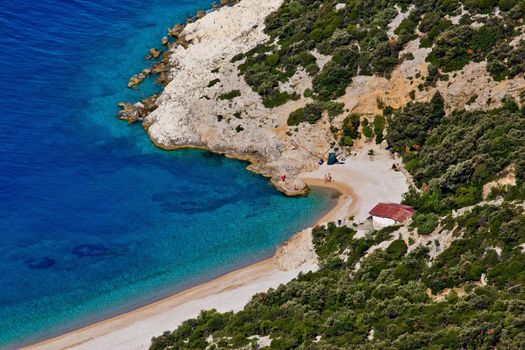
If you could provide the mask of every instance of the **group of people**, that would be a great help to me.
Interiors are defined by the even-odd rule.
[[[297,191],[301,190],[300,189],[298,185],[294,182],[291,187],[291,189],[289,186],[288,190]],[[286,183],[287,178],[286,174],[282,173],[279,178],[280,178],[280,181]]]
[[[324,177],[325,183],[328,183],[333,181],[333,178],[331,174],[330,173],[326,173]]]

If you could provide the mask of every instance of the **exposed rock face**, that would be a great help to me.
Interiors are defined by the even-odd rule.
[[[239,74],[236,63],[230,63],[234,56],[248,51],[268,39],[264,31],[264,19],[281,5],[282,0],[259,1],[255,0],[244,0],[234,6],[214,11],[183,28],[179,25],[171,29],[169,35],[177,37],[178,44],[171,52],[171,63],[154,67],[153,72],[162,71],[165,84],[172,78],[157,102],[158,108],[145,118],[144,126],[153,142],[163,148],[197,147],[252,161],[250,169],[271,177],[279,188],[289,193],[290,184],[279,185],[279,176],[285,173],[290,181],[296,174],[317,168],[318,161],[336,142],[330,130],[330,123],[326,115],[314,125],[304,123],[290,128],[286,123],[289,113],[313,101],[304,97],[269,110],[263,106],[260,96],[253,91]],[[516,97],[525,89],[525,81],[522,76],[499,82],[494,81],[487,72],[485,62],[468,64],[462,71],[449,74],[448,81],[437,81],[433,86],[420,90],[417,86],[425,82],[428,64],[425,60],[431,49],[420,48],[419,38],[407,44],[401,55],[409,57],[392,72],[390,79],[376,76],[359,76],[355,78],[339,101],[344,103],[347,113],[335,118],[332,123],[339,128],[348,112],[370,117],[381,113],[380,104],[400,108],[411,100],[427,102],[437,90],[443,95],[447,113],[457,109],[487,109],[497,107],[505,95]],[[312,78],[300,69],[288,82],[279,85],[282,91],[302,93],[311,86]],[[331,58],[312,51],[321,68]],[[237,90],[242,94],[231,99],[218,97]],[[395,17],[398,23],[408,12]],[[399,24],[394,21],[389,28],[394,29]]]
[[[255,0],[244,0],[238,4],[213,12],[196,22],[188,25],[180,35],[193,44],[185,48],[179,45],[172,54],[173,79],[158,100],[159,108],[147,117],[144,124],[151,139],[160,147],[171,149],[188,146],[201,147],[212,151],[250,160],[254,162],[249,168],[265,175],[277,177],[284,172],[290,177],[304,170],[315,167],[318,160],[329,147],[329,142],[333,140],[326,121],[318,125],[300,125],[292,138],[285,134],[289,130],[285,122],[290,112],[306,104],[306,98],[272,109],[266,109],[262,104],[260,96],[254,92],[238,74],[236,65],[229,62],[234,55],[248,51],[268,38],[263,32],[265,17],[280,6],[282,0],[273,0],[262,2]],[[231,99],[218,99],[220,95],[239,89],[241,96]],[[209,88],[210,81],[220,80]],[[297,88],[305,89],[303,82]]]
[[[428,74],[427,70],[428,64],[425,60],[431,49],[419,47],[419,38],[409,43],[399,55],[412,54],[414,59],[404,61],[393,71],[390,79],[376,76],[357,76],[346,90],[346,94],[339,99],[350,112],[366,116],[371,116],[382,113],[378,105],[378,101],[395,108],[400,108],[411,100],[409,96],[411,91],[415,91],[415,101],[425,102],[430,100],[437,90],[441,93],[445,102],[445,108],[447,113],[460,109],[473,110],[477,109],[486,110],[500,106],[502,99],[506,96],[511,96],[519,100],[519,94],[525,90],[525,79],[521,76],[498,82],[494,80],[486,70],[486,62],[476,63],[472,62],[466,65],[461,71],[449,73],[449,81],[438,81],[434,87],[419,91],[418,85],[423,82]],[[336,122],[343,120],[341,116]],[[473,102],[468,102],[475,98]]]
[[[312,239],[312,229],[310,228],[302,231],[292,237],[282,245],[278,247],[274,255],[275,264],[282,270],[292,270],[300,267],[306,265],[313,271],[318,270],[318,259],[314,247]]]

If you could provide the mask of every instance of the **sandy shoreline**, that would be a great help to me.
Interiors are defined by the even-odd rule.
[[[288,282],[302,272],[318,270],[317,257],[313,249],[311,229],[305,229],[295,235],[277,249],[273,257],[224,275],[209,282],[199,285],[143,307],[30,346],[25,349],[148,349],[151,337],[162,334],[165,330],[173,330],[185,320],[197,316],[201,310],[216,309],[221,312],[241,310],[254,294],[262,292]],[[315,171],[301,174],[300,178],[311,186],[331,188],[341,193],[336,205],[316,223],[320,224],[330,221],[342,220],[345,224],[351,222],[350,216],[357,221],[365,220],[374,204],[381,201],[399,202],[408,187],[403,173],[392,170],[392,165],[396,160],[387,152],[376,146],[370,146],[376,148],[376,155],[371,158],[363,148],[344,164],[320,167]],[[329,172],[334,177],[334,181],[326,184],[323,176]]]
[[[293,140],[288,139],[280,125],[285,125],[290,106],[282,106],[271,113],[261,107],[260,99],[235,72],[236,68],[229,62],[232,55],[243,52],[266,39],[262,24],[263,19],[281,4],[281,0],[273,0],[261,3],[255,0],[243,0],[240,4],[217,11],[186,27],[187,38],[193,42],[187,50],[179,47],[172,56],[177,66],[175,79],[166,88],[160,99],[160,107],[148,117],[146,129],[153,143],[160,148],[173,149],[188,147],[205,149],[231,157],[247,160],[252,164],[247,168],[268,177],[283,173],[293,175],[305,171],[297,177],[309,185],[334,189],[341,193],[336,205],[319,220],[318,224],[333,221],[352,222],[351,217],[359,222],[366,219],[371,208],[379,201],[399,202],[408,188],[403,173],[392,171],[392,164],[397,161],[388,152],[376,145],[364,144],[354,149],[357,153],[347,159],[345,164],[317,166],[317,160],[323,156],[329,148],[329,141],[332,136],[327,127],[304,125]],[[273,257],[229,273],[140,308],[120,315],[29,346],[24,349],[148,349],[152,337],[174,329],[185,320],[197,316],[201,310],[216,309],[221,312],[241,310],[253,295],[288,282],[300,273],[318,270],[317,256],[314,251],[310,229],[304,229],[277,248]],[[241,123],[245,130],[240,134],[233,128],[237,125],[219,121],[215,115],[231,115],[238,110],[244,111],[243,119],[235,119],[235,123]],[[232,101],[217,101],[217,95],[233,89],[243,90],[243,98]],[[222,83],[210,89],[207,82],[218,76]],[[330,172],[335,180],[326,184],[323,176]],[[372,158],[366,154],[372,147],[376,155]],[[208,94],[214,98],[208,100],[200,97]],[[220,67],[220,73],[210,73]],[[250,156],[258,154],[261,159]]]
[[[276,249],[274,256],[237,270],[228,273],[212,280],[177,293],[173,295],[147,305],[125,313],[23,348],[24,349],[54,350],[61,349],[148,349],[151,337],[162,334],[165,330],[173,330],[185,320],[197,316],[201,310],[216,309],[222,312],[241,310],[254,294],[274,288],[295,278],[301,272],[314,271],[318,269],[317,259],[313,250],[310,227],[296,234]],[[324,181],[312,179],[308,181],[311,186],[333,189],[341,192],[336,205],[317,221],[318,224],[336,220],[344,209],[352,207],[352,189],[341,183],[324,183]]]

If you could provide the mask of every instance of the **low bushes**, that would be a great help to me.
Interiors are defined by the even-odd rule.
[[[439,223],[439,219],[437,215],[433,213],[427,213],[429,214],[421,213],[415,213],[412,218],[412,227],[417,229],[418,234],[423,235],[427,235],[433,232],[437,228]]]
[[[321,104],[317,103],[307,104],[304,108],[301,108],[295,111],[290,114],[287,122],[289,126],[298,125],[302,122],[307,122],[313,124],[322,117],[323,108]]]
[[[272,349],[420,349],[479,349],[484,348],[519,349],[523,341],[523,301],[525,297],[525,256],[515,244],[525,241],[525,218],[521,209],[506,205],[502,207],[488,206],[476,208],[473,212],[452,220],[451,226],[463,232],[432,261],[429,255],[429,249],[424,246],[411,247],[410,252],[402,239],[392,240],[385,250],[380,248],[367,255],[370,248],[386,239],[390,239],[388,232],[379,231],[365,237],[355,238],[355,231],[347,227],[339,227],[332,223],[314,228],[312,233],[315,250],[318,254],[321,267],[318,271],[301,274],[291,282],[258,294],[239,312],[218,313],[214,310],[202,312],[197,318],[186,321],[176,330],[154,338],[150,350],[218,348],[233,349],[252,346],[254,335],[270,338]],[[446,288],[452,289],[442,301],[434,301],[429,295],[429,290],[436,295]],[[479,284],[482,274],[487,276],[485,285]],[[499,255],[493,247],[503,248]],[[514,238],[508,240],[509,233],[514,233]],[[374,329],[374,337],[369,336]]]
[[[212,87],[221,81],[219,80],[221,79],[216,78],[218,79],[214,79],[212,80],[208,83],[208,87]]]
[[[384,116],[378,115],[374,116],[373,127],[374,134],[376,135],[376,144],[380,144],[383,140],[383,136],[384,130],[386,124],[386,120]]]
[[[358,51],[354,48],[342,48],[337,51],[332,58],[332,60],[326,64],[322,70],[313,80],[313,89],[321,98],[328,99],[333,99],[338,97],[344,95],[347,86],[350,84],[352,77],[356,75],[358,64]]]
[[[334,117],[343,113],[344,104],[336,102],[330,101],[325,102],[321,101],[316,101],[316,102],[308,104],[303,108],[300,108],[290,114],[287,123],[291,126],[298,125],[302,122],[307,122],[313,124],[322,118],[322,113],[326,110],[329,117]]]
[[[219,99],[222,100],[231,100],[237,97],[241,96],[241,92],[238,90],[232,90],[232,91],[219,95]]]

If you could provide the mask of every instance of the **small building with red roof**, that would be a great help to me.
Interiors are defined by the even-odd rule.
[[[390,226],[404,222],[410,218],[414,212],[414,210],[412,207],[396,203],[378,203],[369,213],[372,217],[372,223],[375,228],[380,228]]]

